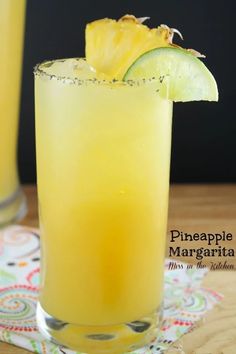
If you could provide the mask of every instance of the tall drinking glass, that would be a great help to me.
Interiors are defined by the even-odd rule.
[[[26,212],[26,205],[25,198],[20,187],[17,166],[17,139],[18,125],[19,103],[21,80],[22,57],[24,29],[25,10],[26,0],[0,0],[0,226],[23,217]]]
[[[57,74],[64,61],[53,61],[40,64],[35,71],[36,120],[37,173],[42,245],[42,267],[40,296],[37,312],[37,319],[40,330],[45,336],[76,350],[91,353],[116,353],[134,349],[150,341],[156,334],[162,311],[164,262],[168,201],[171,136],[172,104],[169,100],[161,98],[152,84],[110,82],[85,79],[65,78],[66,73]]]

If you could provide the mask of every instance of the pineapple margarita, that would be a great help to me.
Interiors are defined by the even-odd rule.
[[[20,92],[22,57],[25,10],[26,0],[0,0],[0,41],[1,45],[0,58],[0,227],[23,216],[26,211],[25,199],[19,186],[19,182],[17,170],[16,152],[18,123],[19,103]]]
[[[158,326],[161,318],[163,295],[163,269],[167,220],[171,137],[172,101],[206,100],[214,101],[218,99],[217,87],[213,76],[199,59],[197,51],[182,49],[171,42],[175,31],[163,25],[151,30],[133,16],[125,16],[118,21],[107,19],[99,20],[86,25],[86,59],[70,59],[51,61],[38,65],[35,72],[37,165],[39,204],[42,240],[42,266],[40,299],[37,311],[38,326],[44,335],[75,350],[90,353],[120,353],[133,350],[151,341],[158,333]]]

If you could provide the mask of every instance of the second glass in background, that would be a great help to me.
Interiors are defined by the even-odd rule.
[[[1,45],[0,58],[0,227],[23,217],[26,212],[26,202],[25,197],[21,189],[19,181],[17,165],[17,146],[18,126],[19,104],[21,81],[24,29],[26,0],[0,0],[0,41]]]

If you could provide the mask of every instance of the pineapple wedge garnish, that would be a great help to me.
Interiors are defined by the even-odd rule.
[[[100,74],[103,78],[123,80],[122,79],[127,70],[138,57],[144,53],[152,49],[162,47],[180,47],[172,42],[172,41],[175,32],[182,36],[177,30],[172,29],[165,25],[160,25],[159,27],[151,29],[142,23],[146,18],[139,19],[132,15],[126,15],[117,21],[115,20],[106,18],[89,23],[86,27],[86,61],[96,70],[98,78]],[[194,55],[200,56],[199,52],[194,51]]]

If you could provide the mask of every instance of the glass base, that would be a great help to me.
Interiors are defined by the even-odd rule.
[[[96,354],[121,353],[133,351],[151,342],[157,336],[162,316],[162,311],[155,311],[154,313],[132,322],[108,326],[82,326],[74,324],[66,323],[58,319],[53,317],[44,311],[39,302],[37,308],[37,324],[42,335],[53,342],[58,345],[62,345],[70,349],[86,353]]]
[[[2,201],[0,201],[0,227],[6,226],[7,225],[13,222],[15,222],[21,219],[26,215],[27,211],[27,205],[25,196],[20,187],[11,195],[11,196],[6,199]]]

